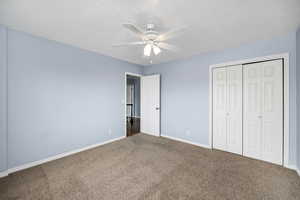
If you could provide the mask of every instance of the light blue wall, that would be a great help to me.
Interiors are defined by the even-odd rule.
[[[262,41],[242,46],[238,48],[228,49],[224,51],[211,53],[203,54],[184,60],[167,63],[144,68],[144,74],[160,73],[162,78],[161,83],[161,132],[166,135],[183,139],[202,144],[208,145],[209,137],[209,73],[209,65],[226,62],[275,54],[290,52],[290,164],[295,166],[296,162],[296,83],[296,34],[294,32],[284,36],[270,40]]]
[[[6,116],[7,112],[6,113],[7,104],[6,106],[7,94],[7,90],[6,92],[7,86],[7,82],[6,78],[7,72],[7,34],[6,30],[4,27],[0,26],[0,172],[5,170],[7,167],[7,148],[6,144],[7,140],[7,120]]]
[[[297,123],[298,125],[297,131],[298,135],[298,155],[297,153],[298,168],[300,171],[300,27],[297,32],[297,41],[296,45],[297,53],[297,103],[298,117],[297,115],[298,123]]]
[[[144,68],[108,57],[15,31],[0,26],[0,140],[0,171],[19,165],[90,145],[119,137],[124,135],[124,106],[121,102],[124,98],[124,72],[128,72],[149,74],[158,73],[162,74],[162,90],[161,95],[162,107],[162,134],[180,138],[208,145],[208,66],[212,64],[274,54],[289,52],[290,56],[290,154],[290,165],[296,164],[297,123],[296,112],[296,34],[292,33],[276,39],[249,44],[242,47],[219,52],[203,54],[184,60]],[[8,163],[6,163],[6,101],[8,97]],[[8,35],[8,60],[6,60],[7,54],[6,44],[7,40],[6,35]],[[300,38],[298,30],[297,39],[299,49]],[[6,78],[8,78],[8,91],[6,91]],[[8,77],[5,75],[8,66]],[[300,156],[300,146],[297,151]],[[297,164],[300,168],[300,158]],[[300,77],[300,69],[297,73]],[[109,129],[113,131],[109,135]],[[300,136],[297,143],[300,144]]]
[[[20,32],[8,29],[8,147],[8,168],[10,168],[58,154],[116,138],[124,135],[124,104],[125,72],[139,73],[143,72],[140,66],[121,61],[108,57],[55,42],[36,37]],[[2,43],[5,30],[1,27],[1,70],[4,57]],[[2,147],[4,139],[1,126],[1,169],[3,169]],[[1,116],[3,116],[3,107],[1,101]],[[4,93],[1,84],[1,96]]]

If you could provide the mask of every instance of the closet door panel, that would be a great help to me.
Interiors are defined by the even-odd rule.
[[[263,62],[263,75],[262,79],[263,91],[262,99],[263,97],[262,124],[263,133],[262,136],[262,159],[266,161],[278,164],[282,164],[283,140],[283,67],[282,60],[274,60],[276,61]]]
[[[250,157],[282,165],[283,155],[283,65],[282,60],[276,60],[274,61],[270,61],[246,65],[243,67],[244,73],[244,115],[243,119],[244,121],[243,138],[244,155]]]
[[[226,128],[226,105],[227,101],[226,86],[227,79],[226,74],[226,68],[218,68],[213,70],[213,148],[219,149],[222,150],[226,150],[227,139]]]
[[[261,121],[262,113],[261,114],[262,106],[262,97],[261,99],[262,89],[261,81],[262,73],[262,68],[261,64],[250,64],[243,67],[243,83],[244,87],[243,92],[244,95],[243,100],[244,113],[243,118],[243,152],[245,156],[258,159],[261,159],[261,153],[262,125]]]
[[[242,66],[241,65],[237,66],[227,67],[227,150],[230,152],[238,154],[242,154],[242,118]]]

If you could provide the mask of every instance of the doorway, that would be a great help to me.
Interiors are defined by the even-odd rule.
[[[135,135],[139,133],[140,133],[140,127],[141,97],[140,99],[141,93],[141,80],[140,76],[136,76],[131,74],[126,74],[126,135],[127,137]]]
[[[138,74],[134,74],[129,72],[125,72],[125,101],[122,101],[125,109],[124,113],[125,127],[124,131],[126,136],[130,136],[135,135],[141,132],[142,133],[151,135],[156,136],[160,136],[160,75],[158,74],[147,75],[143,76]]]

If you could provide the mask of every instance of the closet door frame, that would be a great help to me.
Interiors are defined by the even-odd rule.
[[[258,62],[268,61],[280,59],[283,59],[283,71],[284,75],[283,80],[284,87],[283,85],[284,94],[283,92],[284,104],[284,111],[283,118],[284,122],[283,139],[283,166],[289,168],[293,168],[293,167],[289,165],[289,129],[289,53],[285,53],[283,54],[279,54],[266,56],[262,57],[258,57],[250,59],[241,60],[223,63],[211,65],[209,67],[209,146],[212,150],[213,148],[213,105],[212,103],[213,99],[212,95],[213,83],[213,69],[215,68],[232,66],[237,65],[243,65]]]

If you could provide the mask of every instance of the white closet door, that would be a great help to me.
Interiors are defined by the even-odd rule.
[[[226,68],[217,68],[213,70],[213,148],[227,151],[227,136],[226,132],[227,126],[226,127],[227,119],[226,121],[227,107],[227,96],[226,89],[227,79],[227,75]]]
[[[244,72],[244,132],[243,130],[244,138],[244,155],[250,157],[278,164],[282,164],[283,126],[283,81],[282,60],[273,61],[244,65]]]
[[[227,151],[238,154],[242,154],[242,113],[243,106],[242,101],[242,66],[240,65],[238,66],[227,67]]]
[[[244,76],[243,74],[244,82],[244,99],[243,97],[244,102],[243,131],[243,151],[244,155],[252,158],[261,159],[261,139],[262,131],[261,114],[262,116],[261,109],[262,105],[261,98],[262,90],[261,83],[262,71],[262,67],[260,63],[254,64],[244,66]]]
[[[283,67],[282,60],[263,62],[263,78],[262,85],[263,89],[262,102],[263,106],[262,115],[262,133],[263,131],[262,140],[262,159],[266,161],[278,164],[282,164],[283,152]]]

